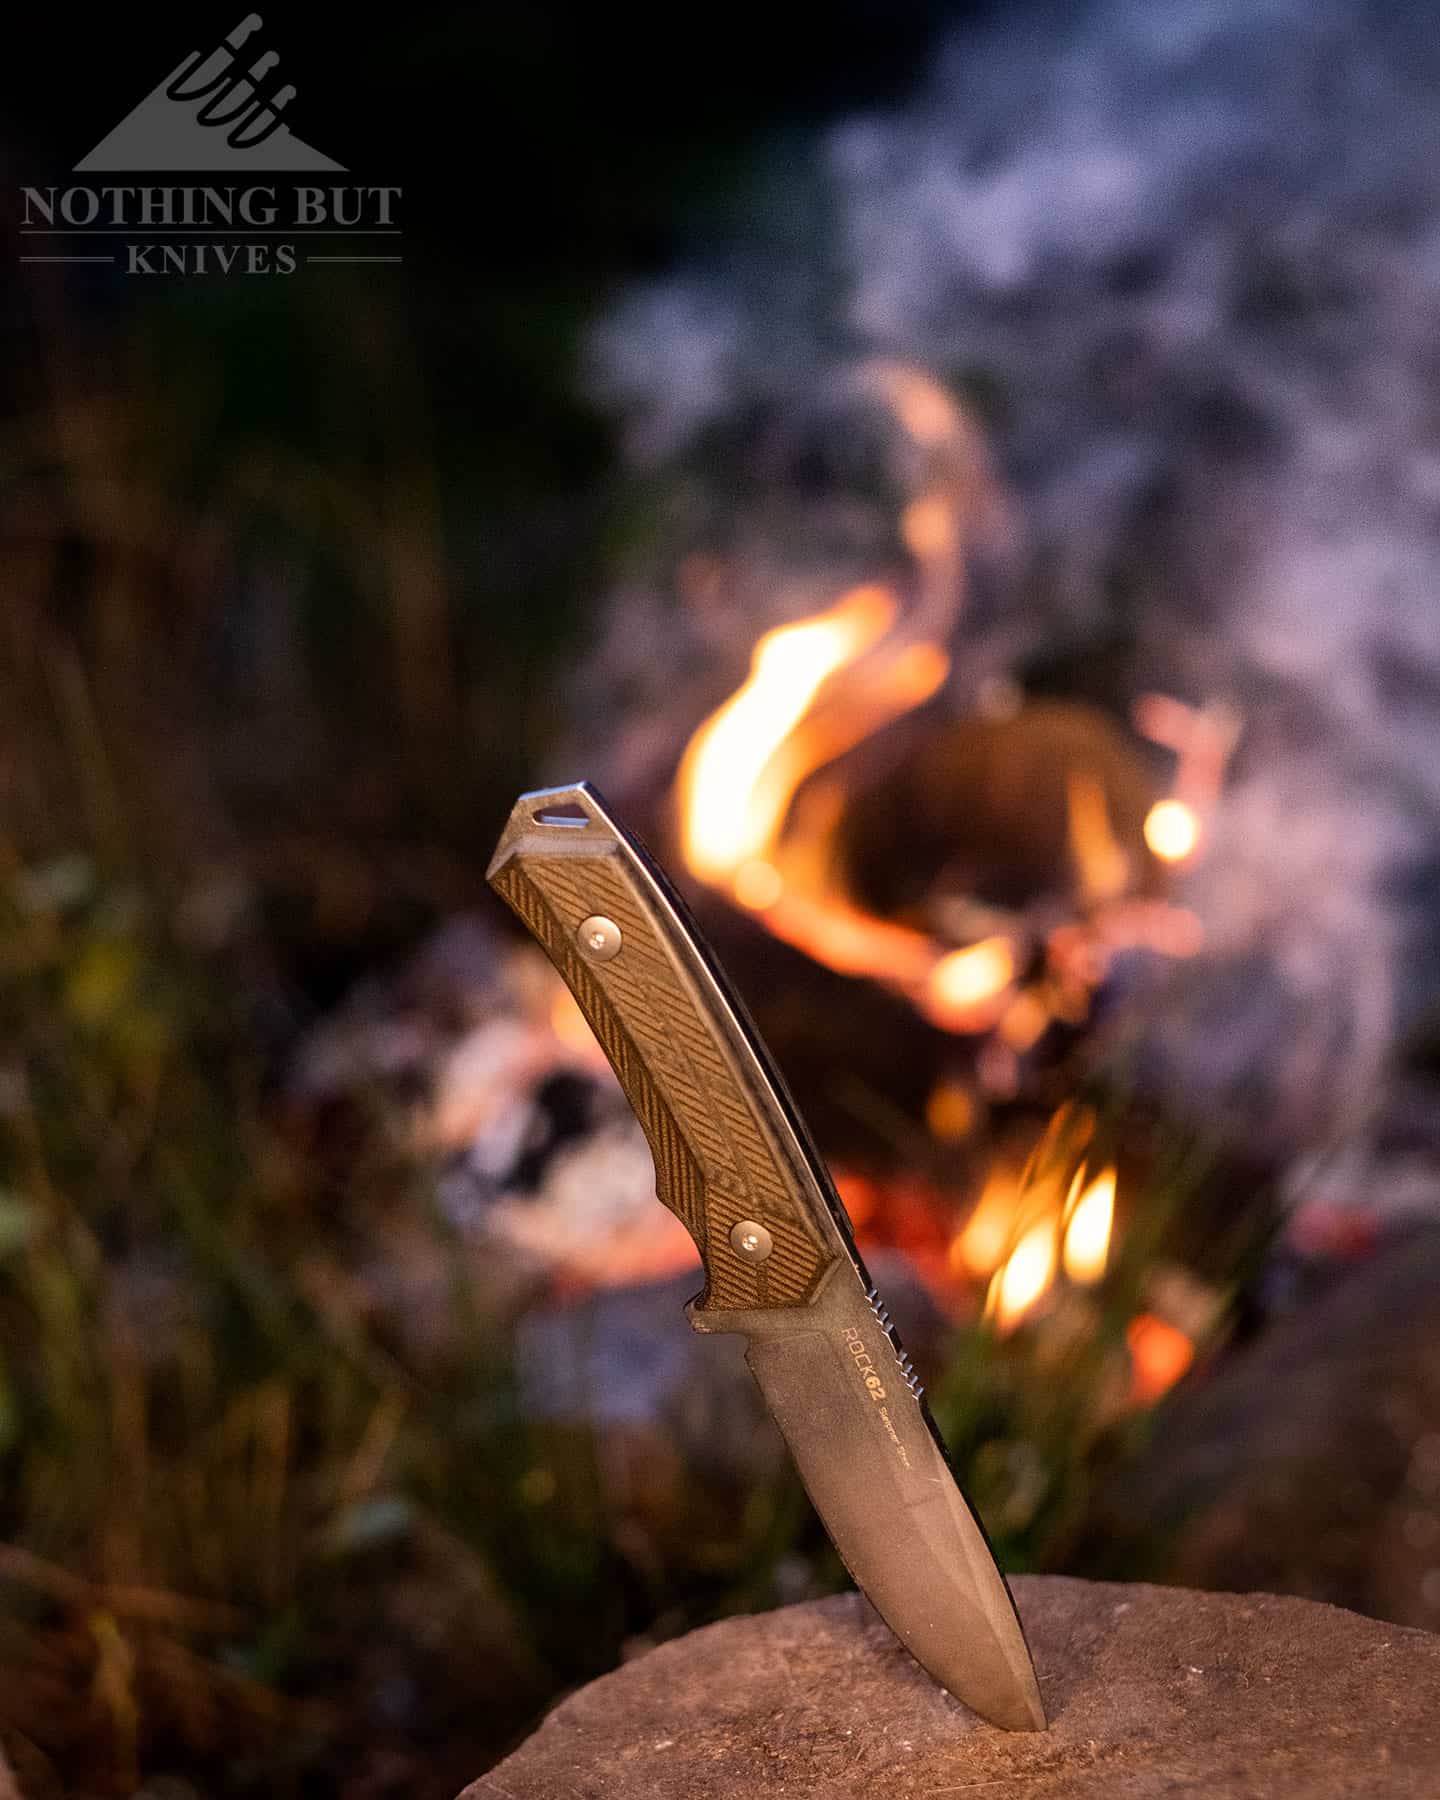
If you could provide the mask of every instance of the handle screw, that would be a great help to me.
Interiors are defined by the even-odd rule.
[[[741,1220],[733,1226],[729,1235],[730,1244],[736,1255],[749,1264],[760,1264],[769,1257],[773,1248],[773,1238],[764,1225],[752,1220]]]
[[[584,920],[577,929],[576,936],[579,950],[591,962],[605,962],[617,955],[622,946],[622,934],[618,925],[612,920],[602,915],[592,915]]]

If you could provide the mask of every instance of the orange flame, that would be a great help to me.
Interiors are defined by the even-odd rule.
[[[990,1018],[995,998],[1007,990],[1015,978],[1015,957],[1009,941],[1003,937],[992,937],[944,955],[928,970],[921,1007],[935,1022],[956,1030],[973,1028],[968,1021]]]
[[[1100,776],[1079,767],[1066,780],[1068,838],[1082,915],[1052,923],[1045,937],[1043,973],[1024,917],[974,910],[966,916],[989,935],[956,948],[923,930],[875,916],[851,901],[835,871],[833,849],[847,796],[830,766],[847,751],[934,696],[949,675],[949,657],[939,641],[918,635],[920,618],[934,634],[945,628],[944,608],[923,603],[903,625],[890,587],[856,586],[825,610],[766,632],[754,646],[746,680],[694,733],[681,760],[676,791],[681,856],[693,877],[762,919],[768,931],[840,974],[876,980],[905,995],[929,1021],[948,1032],[972,1036],[998,1029],[997,1068],[980,1083],[991,1094],[1014,1086],[1019,1058],[1038,1045],[1053,1022],[1081,1023],[1116,950],[1141,945],[1168,955],[1194,954],[1201,936],[1198,920],[1167,902],[1134,897],[1132,858],[1120,842]],[[1179,793],[1152,806],[1143,830],[1152,855],[1180,863],[1193,854],[1239,722],[1214,708],[1202,713],[1152,694],[1137,705],[1137,723],[1150,737],[1177,746],[1183,766]],[[943,571],[974,522],[959,489],[940,482],[909,501],[900,531],[918,566]],[[884,389],[916,441],[930,446],[963,433],[960,417],[933,383],[892,370]]]
[[[1107,1265],[1114,1213],[1116,1178],[1114,1167],[1108,1166],[1078,1193],[1085,1171],[1077,1172],[1067,1206],[1063,1248],[1063,1266],[1069,1279],[1081,1285],[1092,1284],[1102,1276]]]
[[[989,1277],[998,1268],[1014,1242],[1018,1202],[1017,1184],[1012,1170],[998,1164],[991,1172],[971,1216],[953,1244],[950,1259],[953,1267],[977,1278]]]
[[[1009,1330],[1023,1319],[1041,1300],[1053,1282],[1057,1257],[1055,1220],[1047,1218],[1030,1227],[1019,1240],[991,1280],[986,1302],[986,1311],[1000,1331]]]
[[[1172,751],[1177,759],[1172,797],[1158,801],[1150,810],[1142,827],[1149,850],[1162,862],[1181,863],[1193,856],[1201,843],[1206,818],[1214,809],[1228,764],[1241,732],[1241,716],[1226,704],[1213,702],[1197,708],[1161,694],[1146,694],[1136,701],[1132,714],[1137,728],[1144,736]]]
[[[1061,1105],[1031,1151],[1017,1180],[1014,1161],[996,1161],[968,1221],[952,1243],[949,1262],[954,1272],[989,1280],[986,1310],[1000,1329],[1007,1329],[1038,1305],[1061,1271],[1074,1283],[1087,1286],[1100,1278],[1108,1262],[1117,1178],[1112,1162],[1090,1178],[1085,1159],[1097,1125],[1093,1109],[1074,1101]]]
[[[754,646],[748,680],[694,735],[680,768],[682,852],[691,872],[711,885],[733,887],[736,872],[754,860],[764,859],[778,840],[790,799],[809,770],[795,734],[828,679],[876,643],[893,622],[894,601],[881,587],[856,588],[828,612],[767,632]]]
[[[930,699],[948,675],[949,657],[938,644],[923,640],[889,642],[897,605],[886,588],[868,586],[855,589],[826,611],[767,632],[755,646],[747,681],[694,733],[680,765],[678,788],[681,851],[690,873],[764,919],[767,929],[839,973],[878,978],[908,995],[933,1022],[958,1033],[984,1030],[996,1021],[1016,978],[1015,950],[1006,938],[996,936],[950,951],[925,933],[872,916],[839,894],[813,844],[824,834],[811,833],[809,845],[787,841],[784,827],[797,791],[807,778],[884,725]],[[911,523],[916,534],[934,536],[935,520],[922,510]],[[833,794],[806,792],[814,812],[833,810]]]
[[[1093,904],[1114,900],[1126,890],[1130,879],[1129,860],[1117,840],[1109,816],[1104,787],[1093,773],[1076,769],[1067,775],[1067,822],[1071,850],[1085,900]]]

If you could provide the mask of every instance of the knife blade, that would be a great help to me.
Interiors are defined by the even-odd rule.
[[[683,1220],[699,1250],[706,1283],[686,1311],[695,1330],[743,1332],[748,1363],[793,1455],[806,1489],[848,1571],[899,1639],[933,1678],[986,1720],[1009,1729],[1044,1729],[1046,1718],[1028,1647],[1009,1591],[980,1524],[954,1479],[918,1382],[855,1247],[843,1206],[776,1067],[682,901],[658,866],[590,784],[582,783],[522,795],[516,802],[488,870],[488,879],[549,956],[580,1006],[641,1123],[654,1159],[657,1197]]]

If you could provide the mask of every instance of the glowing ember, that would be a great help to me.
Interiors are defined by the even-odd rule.
[[[1158,1400],[1186,1373],[1194,1359],[1194,1347],[1189,1337],[1182,1331],[1151,1314],[1137,1315],[1128,1325],[1126,1334],[1132,1365],[1131,1397],[1138,1404],[1150,1404]]]
[[[1182,800],[1170,798],[1157,802],[1148,812],[1143,829],[1146,843],[1154,854],[1163,861],[1177,863],[1186,860],[1198,846],[1201,825],[1194,809]]]
[[[926,1123],[932,1134],[943,1141],[955,1142],[965,1139],[977,1124],[977,1105],[972,1089],[962,1082],[946,1080],[937,1085],[931,1093],[926,1105]]]
[[[1031,1227],[1021,1238],[991,1281],[985,1309],[999,1330],[1004,1331],[1019,1323],[1043,1296],[1051,1284],[1056,1269],[1056,1233],[1053,1219],[1047,1219]]]
[[[1108,1167],[1085,1187],[1067,1208],[1068,1214],[1063,1243],[1063,1263],[1066,1274],[1074,1282],[1087,1285],[1097,1281],[1104,1273],[1108,1258],[1114,1211],[1116,1180],[1114,1167]],[[1077,1172],[1074,1184],[1077,1188],[1084,1175]]]
[[[930,972],[921,1003],[926,1015],[949,1029],[970,1029],[987,1022],[994,1002],[1012,985],[1016,974],[1014,954],[1008,939],[993,937],[942,956]]]

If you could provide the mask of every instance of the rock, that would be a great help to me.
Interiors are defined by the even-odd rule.
[[[596,1446],[595,1475],[611,1540],[632,1560],[643,1543],[643,1559],[686,1570],[706,1561],[706,1541],[732,1549],[744,1539],[761,1488],[791,1467],[788,1451],[745,1361],[743,1335],[695,1333],[683,1309],[702,1284],[697,1271],[664,1281],[594,1290],[566,1303],[537,1304],[516,1322],[513,1352],[518,1397],[525,1417],[539,1425],[582,1431]],[[866,1264],[908,1348],[928,1366],[941,1366],[947,1326],[905,1255],[881,1249]],[[663,1213],[652,1195],[648,1208]]]
[[[1091,1533],[1075,1552],[1096,1573],[1141,1573],[1197,1587],[1294,1593],[1433,1631],[1440,1624],[1440,1231],[1422,1224],[1411,1228],[1235,1355],[1215,1377],[1179,1393],[1155,1422],[1146,1459],[1121,1471],[1096,1498]]]
[[[1262,1595],[1240,1596],[1024,1576],[1014,1583],[1052,1722],[1047,1733],[1009,1734],[988,1726],[928,1680],[859,1595],[849,1594],[712,1625],[651,1652],[573,1695],[506,1761],[465,1791],[463,1800],[742,1800],[928,1800],[973,1794],[986,1800],[1152,1800],[1182,1794],[1224,1800],[1431,1800],[1440,1774],[1440,1636],[1386,1625],[1313,1602]]]
[[[601,1433],[626,1424],[667,1425],[690,1461],[700,1468],[736,1463],[747,1481],[770,1467],[786,1452],[744,1359],[746,1343],[740,1334],[695,1333],[683,1311],[704,1280],[698,1269],[659,1282],[598,1288],[567,1304],[536,1305],[516,1323],[515,1360],[524,1408],[531,1417],[584,1423]],[[905,1255],[883,1248],[867,1253],[867,1267],[907,1348],[924,1366],[939,1367],[946,1347],[946,1323]],[[649,1211],[661,1210],[651,1194]]]

